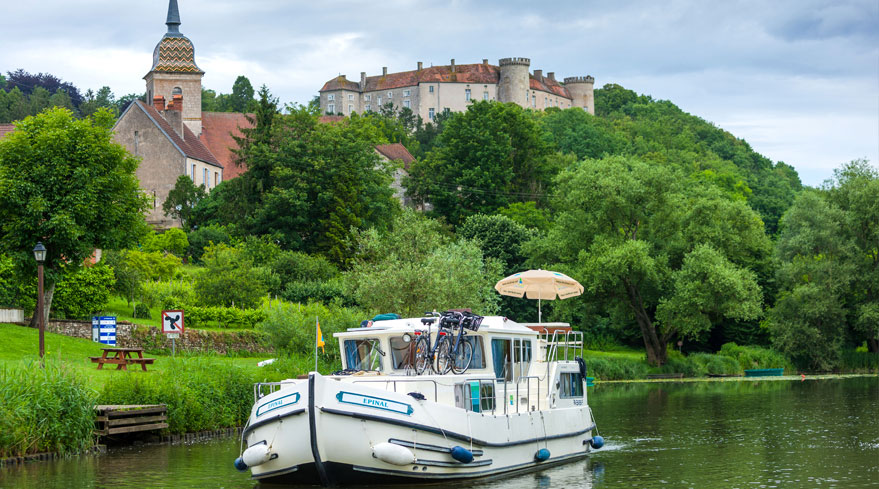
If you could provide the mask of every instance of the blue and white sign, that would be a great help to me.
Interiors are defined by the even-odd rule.
[[[341,391],[336,396],[337,400],[340,402],[389,411],[407,415],[411,415],[413,411],[412,406],[406,403],[370,396]]]
[[[104,316],[100,317],[96,316],[92,318],[92,337],[93,341],[110,346],[116,346],[116,337],[117,325],[115,316]]]
[[[258,417],[269,412],[279,409],[283,407],[293,405],[298,403],[300,399],[300,393],[293,393],[278,398],[261,405],[256,409],[256,416]]]

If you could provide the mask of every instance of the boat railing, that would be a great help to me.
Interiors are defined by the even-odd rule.
[[[353,380],[352,383],[378,383],[393,384],[393,391],[397,393],[397,383],[422,383],[429,382],[433,384],[434,390],[434,402],[438,402],[438,385],[436,381],[432,379],[427,379],[420,377],[415,378],[397,379],[373,379]]]
[[[537,387],[537,395],[538,409],[541,397],[540,383],[542,379],[538,376],[522,376],[517,378],[516,383],[516,409],[517,415],[520,411],[521,399],[519,392],[522,381],[524,380],[526,384],[525,388],[526,392],[526,397],[528,401],[529,410],[530,410],[531,396],[531,384],[533,380]]]
[[[506,398],[506,383],[504,379],[496,379],[480,377],[478,378],[465,378],[463,382],[478,382],[478,402],[481,409],[483,398],[483,384],[490,385],[492,394],[492,407],[491,411],[493,416],[496,412],[497,404],[497,392],[496,388],[498,382],[504,382],[504,398]],[[506,403],[504,403],[505,407],[506,409]]]
[[[283,381],[279,382],[265,382],[255,383],[253,387],[254,389],[254,403],[260,399],[265,396],[275,392],[281,389],[283,385],[288,385],[294,383],[291,381]]]
[[[570,330],[566,331],[556,330],[551,333],[545,329],[540,334],[539,338],[543,343],[546,353],[545,361],[548,363],[559,361],[560,351],[563,351],[563,360],[568,361],[583,356],[584,342],[584,336],[582,332]]]

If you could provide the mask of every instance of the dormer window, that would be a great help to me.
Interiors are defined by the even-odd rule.
[[[328,94],[327,96],[327,100],[329,101],[333,101],[334,99],[334,94]]]

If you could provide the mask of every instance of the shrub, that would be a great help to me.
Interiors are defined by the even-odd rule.
[[[93,442],[95,392],[90,389],[84,379],[60,363],[47,358],[44,369],[35,363],[0,369],[0,458],[51,451],[74,453],[90,447]]]
[[[611,357],[609,358],[585,358],[588,371],[587,375],[603,380],[613,380],[636,379],[645,378],[648,372],[648,368],[645,362],[632,359]]]
[[[842,350],[840,366],[845,371],[863,373],[876,372],[879,368],[879,353],[864,351]]]
[[[718,354],[735,359],[743,369],[785,368],[789,362],[782,354],[770,349],[754,346],[740,346],[735,343],[725,343]]]
[[[742,370],[737,360],[727,356],[717,354],[701,353],[694,353],[687,356],[689,360],[699,365],[700,370],[705,374],[730,375],[740,374]]]
[[[206,247],[203,257],[205,268],[198,276],[195,283],[195,289],[199,305],[216,306],[237,306],[243,308],[251,308],[258,305],[260,298],[267,294],[267,286],[261,279],[261,273],[243,255],[240,250],[222,244]]]
[[[149,376],[136,372],[119,372],[108,380],[100,394],[100,402],[104,404],[167,404],[169,431],[173,433],[182,433],[229,427],[242,426],[248,418],[253,401],[253,391],[252,384],[258,380],[246,369],[208,357],[181,357],[168,359],[173,375]]]
[[[158,251],[149,252],[145,252],[134,250],[128,250],[123,252],[127,265],[137,271],[144,280],[151,280],[156,281],[177,278],[179,274],[179,267],[181,264],[181,259],[171,254],[164,254]]]
[[[290,356],[313,352],[315,343],[315,321],[318,317],[325,343],[325,353],[333,364],[340,364],[340,359],[338,346],[331,333],[344,331],[348,328],[358,326],[361,320],[366,318],[368,314],[355,309],[332,305],[328,306],[318,303],[300,305],[275,302],[267,310],[267,316],[260,326],[260,330],[264,332],[267,344],[277,351]]]
[[[272,264],[272,269],[280,276],[282,283],[310,281],[327,281],[338,275],[339,271],[333,264],[323,257],[319,256],[313,256],[299,252],[283,252],[276,257]]]
[[[65,317],[81,319],[92,315],[104,309],[109,300],[111,290],[113,290],[115,283],[115,279],[112,269],[100,264],[92,267],[83,267],[71,274],[65,274],[64,278],[58,283],[52,305],[56,313]]]
[[[199,227],[199,229],[189,232],[187,236],[189,242],[188,255],[192,257],[195,261],[201,261],[201,258],[204,253],[204,248],[211,245],[222,244],[229,244],[232,240],[231,236],[226,227],[215,225]]]
[[[185,308],[191,304],[195,304],[196,300],[195,292],[192,283],[182,280],[176,280],[164,282],[146,282],[142,285],[141,292],[141,302],[150,308],[173,309],[178,309]]]
[[[17,295],[18,297],[18,285],[14,279],[14,274],[15,270],[14,263],[10,258],[0,253],[0,308],[9,307],[14,307],[18,306]]]
[[[287,283],[281,295],[281,297],[290,302],[299,303],[317,302],[326,303],[337,303],[343,306],[351,307],[356,305],[356,300],[341,281],[335,280],[325,282],[315,281],[307,281],[291,282]]]
[[[142,303],[139,303],[135,305],[133,312],[133,317],[143,319],[151,319],[151,315],[150,308],[146,305]]]
[[[267,315],[265,310],[261,309],[243,309],[228,307],[204,307],[190,306],[185,309],[186,326],[195,328],[202,327],[207,327],[213,324],[222,328],[240,327],[253,328],[266,319]]]

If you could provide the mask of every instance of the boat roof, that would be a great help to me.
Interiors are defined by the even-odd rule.
[[[427,325],[423,324],[420,317],[377,321],[370,327],[364,327],[350,328],[345,332],[334,333],[333,337],[362,337],[366,332],[371,336],[378,334],[395,334],[427,329]],[[534,336],[539,333],[525,325],[502,316],[485,316],[477,333],[498,333],[528,335]],[[432,324],[431,329],[435,330],[438,325]]]

